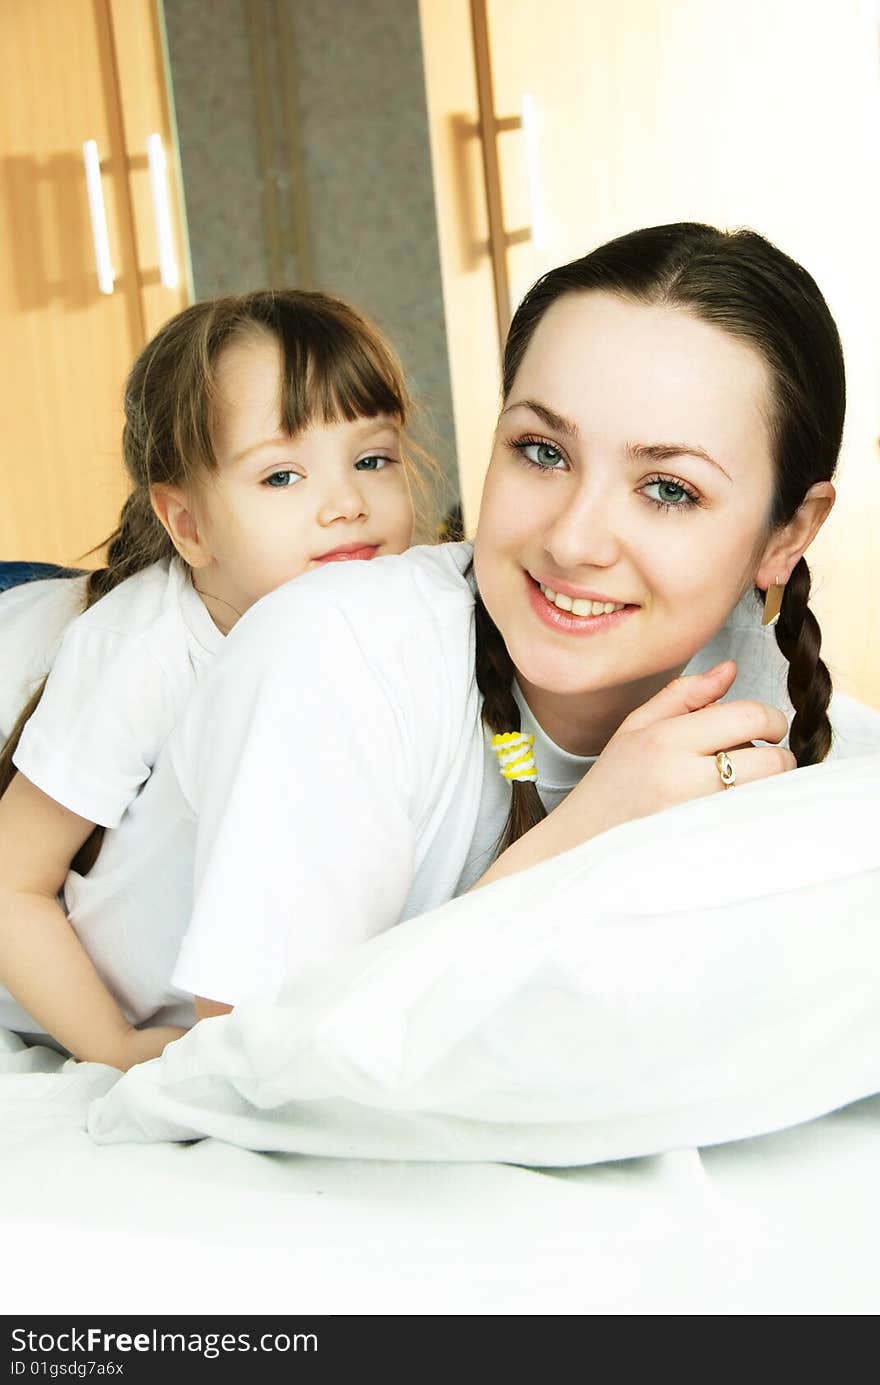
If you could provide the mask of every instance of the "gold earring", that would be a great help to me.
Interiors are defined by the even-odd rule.
[[[779,618],[785,588],[784,584],[780,584],[778,577],[776,577],[773,584],[769,586],[766,592],[762,618],[762,626],[774,626]]]

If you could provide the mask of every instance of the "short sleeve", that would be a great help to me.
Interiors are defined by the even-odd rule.
[[[47,682],[42,699],[26,726],[14,758],[15,766],[42,791],[75,814],[104,827],[115,828],[149,773],[175,720],[174,700],[162,665],[143,638],[91,626],[78,619],[67,631]]]
[[[279,994],[288,978],[397,923],[414,874],[415,844],[407,739],[394,688],[364,652],[343,611],[288,587],[259,603],[237,627],[192,700],[169,745],[177,776],[197,819],[194,910],[173,977],[176,987],[218,1001],[236,1005],[249,994]]]

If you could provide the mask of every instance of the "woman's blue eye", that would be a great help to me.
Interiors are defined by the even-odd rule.
[[[696,497],[682,485],[672,480],[658,478],[646,484],[644,490],[654,502],[668,508],[687,508],[698,503]],[[652,490],[657,491],[656,495],[649,494]]]
[[[300,474],[290,470],[283,470],[272,474],[265,478],[264,484],[273,488],[287,488],[303,479]]]
[[[367,471],[376,471],[382,469],[393,461],[393,459],[382,455],[375,455],[362,458],[355,464],[355,469]]]
[[[563,455],[557,448],[545,442],[524,442],[518,445],[523,455],[531,463],[545,470],[558,469],[560,463],[565,461]]]

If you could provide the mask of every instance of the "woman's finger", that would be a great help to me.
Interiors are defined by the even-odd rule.
[[[707,773],[712,780],[711,791],[720,791],[784,773],[796,767],[796,761],[792,753],[784,747],[770,745],[726,752],[728,762],[732,766],[734,777],[733,784],[726,785],[714,756],[706,759]]]
[[[694,712],[714,703],[728,691],[736,675],[736,666],[733,660],[728,660],[701,674],[684,675],[674,680],[628,716],[621,726],[620,731],[635,731]]]
[[[672,743],[683,749],[705,754],[750,742],[763,741],[774,744],[784,739],[789,729],[787,719],[781,709],[756,701],[735,701],[711,705],[670,721],[664,733],[670,737]]]

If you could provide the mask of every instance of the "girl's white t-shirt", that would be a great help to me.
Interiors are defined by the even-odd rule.
[[[203,671],[225,641],[193,587],[187,568],[177,559],[157,563],[130,577],[69,624],[55,656],[42,699],[26,725],[13,760],[16,768],[50,797],[79,816],[107,828],[115,828],[141,788]]]

